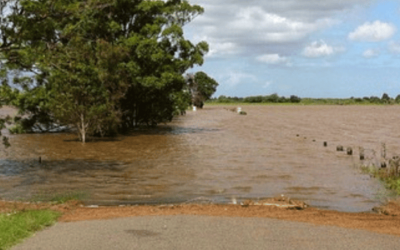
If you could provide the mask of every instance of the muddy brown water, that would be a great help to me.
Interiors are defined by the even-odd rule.
[[[379,155],[382,142],[386,144],[388,156],[400,152],[400,133],[398,129],[400,106],[242,106],[248,115],[242,116],[222,106],[206,106],[203,110],[191,111],[185,116],[178,117],[171,123],[155,129],[141,129],[124,136],[82,144],[76,140],[77,136],[71,133],[10,135],[11,148],[0,151],[0,199],[29,199],[46,194],[78,191],[86,193],[85,203],[105,205],[149,203],[169,203],[204,200],[216,203],[229,203],[233,197],[239,200],[249,199],[260,199],[284,194],[318,207],[342,211],[369,211],[388,197],[380,182],[359,171],[358,146],[365,147],[367,155],[365,162],[372,164]],[[352,146],[355,152],[352,157],[336,150],[336,145]],[[1,113],[12,113],[12,109],[2,108]],[[329,144],[326,148],[323,144],[324,140]],[[37,163],[40,155],[42,163]]]

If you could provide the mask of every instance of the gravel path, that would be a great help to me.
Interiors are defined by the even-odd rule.
[[[17,250],[28,250],[95,249],[99,250],[106,249],[222,249],[297,249],[345,249],[349,250],[358,249],[362,250],[375,249],[399,249],[400,243],[400,237],[373,233],[365,231],[328,226],[318,226],[311,224],[264,218],[239,218],[179,215],[177,216],[149,216],[124,218],[105,220],[59,223],[38,233],[12,249]]]

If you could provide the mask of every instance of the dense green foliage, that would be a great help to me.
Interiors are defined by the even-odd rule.
[[[234,97],[220,96],[217,98],[213,98],[208,101],[210,103],[247,103],[251,104],[264,103],[298,103],[308,105],[308,104],[327,105],[342,105],[365,104],[400,104],[400,94],[394,99],[385,94],[380,98],[375,96],[359,98],[353,98],[355,97],[339,99],[341,98],[301,98],[292,94],[290,97],[285,97],[274,94],[270,94],[272,95],[260,96],[238,97]]]
[[[201,65],[209,46],[204,41],[194,45],[183,37],[183,26],[204,11],[200,6],[192,5],[183,0],[154,1],[146,0],[93,0],[89,1],[75,0],[63,1],[41,0],[1,1],[0,53],[3,73],[1,93],[7,103],[18,107],[21,116],[28,113],[28,117],[18,120],[24,129],[35,125],[41,130],[44,124],[50,128],[56,125],[71,125],[75,127],[82,141],[86,141],[86,135],[98,134],[103,135],[110,134],[142,124],[153,125],[172,120],[173,114],[186,109],[186,96],[181,92],[185,85],[184,72],[195,65]],[[13,83],[20,87],[12,90],[8,77],[14,75]],[[7,10],[12,13],[6,14]]]
[[[30,236],[36,231],[40,230],[45,227],[54,224],[54,223],[60,215],[60,213],[54,211],[42,210],[32,210],[30,211],[26,211],[8,214],[0,214],[0,250],[8,249],[12,246],[18,243],[23,239]]]
[[[205,73],[201,71],[200,71],[193,74],[187,74],[186,78],[189,89],[189,91],[192,97],[191,102],[191,104],[197,107],[202,108],[204,104],[204,102],[210,99],[211,97],[215,92],[218,86],[218,84],[216,80],[210,77]]]

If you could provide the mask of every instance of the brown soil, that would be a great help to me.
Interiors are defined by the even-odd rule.
[[[349,213],[316,209],[316,208],[306,206],[302,208],[291,209],[290,207],[282,207],[283,202],[279,202],[280,206],[266,205],[257,205],[251,202],[240,205],[200,205],[196,204],[174,205],[142,206],[108,207],[85,207],[79,202],[69,202],[65,204],[59,205],[44,203],[29,203],[0,201],[0,212],[7,212],[34,209],[50,209],[62,212],[63,214],[59,221],[68,222],[87,220],[94,220],[138,216],[180,215],[201,215],[231,217],[253,217],[274,218],[284,220],[304,222],[320,225],[329,225],[347,228],[367,230],[378,233],[395,235],[400,236],[400,201],[393,201],[382,207],[373,210],[377,213]]]

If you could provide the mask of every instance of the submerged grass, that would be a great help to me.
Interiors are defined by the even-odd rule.
[[[56,204],[60,204],[65,203],[69,201],[75,200],[77,201],[82,200],[88,197],[88,193],[83,191],[68,191],[70,192],[55,193],[51,194],[45,193],[40,193],[34,196],[31,200],[31,201],[36,202],[42,201],[47,202],[51,202]]]
[[[383,182],[386,188],[393,191],[398,195],[400,195],[400,176],[397,175],[391,171],[386,169],[380,168],[378,168],[374,166],[362,166],[361,169],[363,172],[369,174]]]
[[[22,211],[14,213],[4,214],[0,214],[0,250],[3,250],[11,248],[14,245],[20,242],[31,235],[36,231],[43,229],[45,227],[53,225],[58,218],[62,214],[56,211],[46,210],[30,210],[28,211]]]

